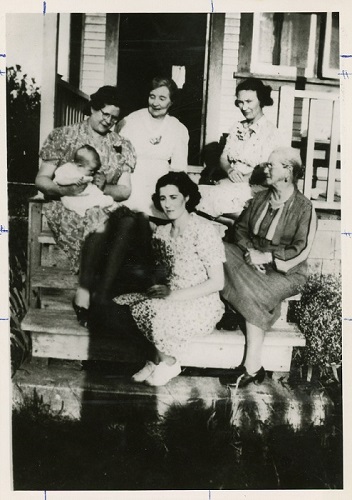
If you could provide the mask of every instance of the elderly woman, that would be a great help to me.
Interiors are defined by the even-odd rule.
[[[152,203],[151,199],[157,179],[171,170],[176,171],[187,170],[188,143],[189,137],[186,127],[180,123],[178,119],[168,114],[178,91],[177,85],[172,79],[161,77],[155,77],[152,81],[149,91],[148,106],[129,115],[118,124],[118,131],[124,137],[130,140],[136,150],[137,160],[136,168],[132,178],[132,193],[126,205],[133,210],[158,217],[165,218],[162,212],[156,210]]]
[[[255,78],[250,78],[240,83],[236,89],[236,99],[235,104],[243,114],[244,120],[236,123],[231,130],[227,138],[225,147],[220,158],[220,166],[226,177],[214,186],[200,185],[202,199],[197,209],[214,217],[218,217],[223,214],[231,214],[240,215],[246,203],[252,196],[249,180],[255,166],[267,160],[271,152],[278,147],[284,145],[277,128],[268,120],[263,112],[263,107],[273,105],[271,94],[271,87],[263,84],[262,80]]]
[[[131,194],[130,176],[134,169],[136,160],[134,151],[129,141],[112,131],[112,127],[117,122],[120,112],[120,104],[116,87],[104,86],[92,95],[87,111],[88,119],[75,124],[54,129],[45,141],[40,152],[41,163],[35,182],[38,188],[50,202],[44,205],[44,212],[56,241],[67,254],[70,261],[72,272],[79,273],[79,285],[73,301],[73,306],[80,324],[86,326],[91,297],[91,293],[95,290],[102,298],[108,295],[125,254],[134,223],[133,215],[130,210],[116,203],[116,210],[112,212],[98,206],[87,209],[83,216],[64,207],[61,201],[62,196],[74,196],[80,194],[86,187],[85,183],[60,186],[53,181],[56,169],[61,165],[73,161],[76,150],[84,145],[91,145],[100,155],[101,166],[99,172],[94,175],[94,183],[105,195],[109,195],[117,202],[125,201]],[[105,267],[97,290],[94,281],[97,272],[102,259]],[[109,246],[106,245],[109,233]]]
[[[260,360],[265,333],[279,317],[281,301],[298,292],[307,279],[307,259],[312,245],[316,229],[316,217],[312,204],[297,188],[297,179],[302,175],[302,166],[298,151],[291,148],[279,148],[273,152],[264,168],[268,189],[257,194],[241,215],[235,226],[232,243],[225,243],[226,258],[225,271],[225,285],[222,295],[244,318],[246,323],[246,349],[243,364],[234,369],[234,374],[219,379],[222,384],[235,384],[239,380],[239,387],[243,387],[252,382],[262,382],[266,374]]]
[[[158,226],[153,235],[153,247],[156,261],[166,268],[166,284],[156,284],[149,288],[145,294],[127,294],[116,298],[115,302],[120,305],[129,305],[132,316],[139,329],[154,347],[153,356],[140,371],[133,376],[133,381],[155,386],[163,385],[181,372],[179,361],[180,356],[193,336],[210,334],[222,316],[224,308],[219,295],[224,283],[223,271],[224,251],[222,240],[212,224],[194,213],[195,208],[200,198],[197,187],[184,172],[170,172],[158,180],[153,200],[157,208],[164,213],[170,223]],[[114,312],[106,319],[111,323]]]

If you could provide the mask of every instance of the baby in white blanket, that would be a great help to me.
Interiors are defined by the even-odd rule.
[[[101,165],[99,154],[91,145],[84,145],[75,151],[74,161],[65,163],[56,169],[53,181],[58,185],[65,186],[73,184],[80,185],[83,183],[88,184],[83,192],[75,196],[62,196],[61,200],[64,206],[68,209],[74,211],[82,217],[84,216],[87,209],[97,206],[113,211],[121,205],[113,199],[110,195],[105,195],[96,185],[92,183],[94,174],[100,169]]]

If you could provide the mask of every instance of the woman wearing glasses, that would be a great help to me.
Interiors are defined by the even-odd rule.
[[[122,204],[115,204],[115,211],[97,206],[87,209],[83,216],[64,207],[61,201],[62,196],[74,196],[83,192],[86,187],[86,183],[75,184],[60,186],[53,181],[56,169],[63,164],[73,161],[77,149],[85,145],[94,147],[100,157],[101,167],[94,177],[93,183],[105,194],[112,197],[115,202],[123,202],[131,195],[131,174],[134,169],[136,160],[135,153],[130,141],[120,136],[112,130],[118,120],[120,112],[120,103],[116,87],[104,86],[92,95],[87,110],[88,119],[75,124],[54,129],[45,141],[40,152],[41,161],[35,184],[49,202],[44,205],[44,212],[56,241],[69,257],[72,272],[79,273],[79,285],[73,300],[73,306],[80,324],[86,326],[92,291],[96,292],[102,300],[108,297],[118,271],[125,256],[135,223],[135,215]],[[104,268],[100,276],[100,282],[97,287],[94,281],[99,267],[104,260]]]
[[[257,194],[242,213],[235,226],[231,242],[225,244],[226,257],[225,270],[225,286],[221,295],[244,317],[246,324],[246,347],[243,363],[234,370],[232,375],[220,378],[221,383],[230,385],[239,382],[239,387],[243,387],[252,382],[262,382],[266,374],[261,359],[262,349],[265,333],[279,317],[282,300],[297,293],[307,278],[307,260],[313,241],[316,229],[316,217],[312,204],[297,188],[297,181],[303,171],[298,150],[291,148],[278,148],[270,155],[268,163],[262,165],[265,172],[268,189]]]
[[[189,136],[187,129],[178,119],[169,115],[169,111],[174,101],[178,91],[177,85],[172,79],[163,77],[155,77],[150,84],[148,98],[148,107],[135,111],[118,123],[118,131],[124,137],[130,140],[135,149],[137,157],[136,169],[131,179],[132,183],[132,193],[126,204],[133,210],[165,219],[165,215],[153,205],[152,198],[157,180],[170,171],[187,171],[188,146]]]

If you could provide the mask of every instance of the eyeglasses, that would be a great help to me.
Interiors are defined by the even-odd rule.
[[[100,111],[102,115],[102,118],[107,122],[111,121],[111,123],[117,123],[118,119],[119,118],[115,116],[105,112],[101,109]]]

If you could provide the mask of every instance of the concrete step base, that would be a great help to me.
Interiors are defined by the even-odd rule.
[[[123,365],[124,372],[108,369],[103,371],[93,370],[82,371],[80,364],[76,362],[58,361],[48,365],[34,361],[23,366],[13,377],[13,406],[17,408],[35,396],[54,414],[59,414],[75,420],[91,416],[98,417],[107,411],[119,416],[134,415],[141,411],[144,419],[153,419],[164,417],[173,406],[184,407],[199,401],[206,408],[214,408],[226,405],[228,415],[234,425],[250,429],[258,422],[280,425],[289,424],[296,428],[301,428],[312,425],[323,425],[333,411],[333,404],[325,394],[305,390],[301,387],[291,388],[287,383],[267,377],[261,385],[250,384],[247,388],[239,390],[221,385],[217,377],[205,376],[189,376],[182,374],[169,382],[166,386],[153,388],[142,384],[135,384],[130,381],[130,376],[140,367]]]

